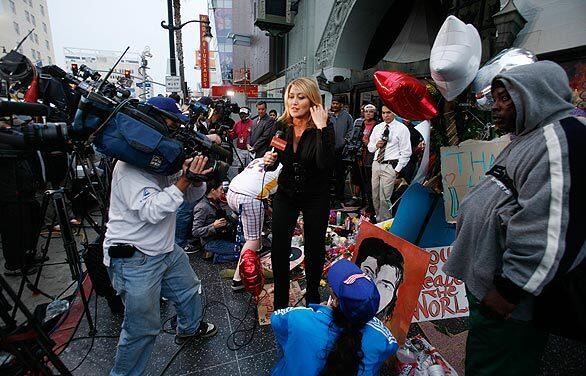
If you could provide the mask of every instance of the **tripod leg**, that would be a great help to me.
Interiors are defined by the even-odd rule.
[[[69,264],[72,278],[78,282],[78,287],[86,316],[87,317],[90,334],[95,334],[95,327],[92,319],[90,313],[88,302],[84,292],[83,283],[83,273],[81,261],[81,256],[78,252],[76,242],[73,236],[71,228],[66,211],[63,189],[53,191],[53,199],[60,223],[62,239]]]
[[[38,244],[38,240],[40,237],[40,233],[44,226],[44,222],[45,218],[48,208],[50,197],[48,191],[44,193],[43,198],[41,212],[41,224],[39,233],[36,244]],[[51,224],[47,228],[48,235],[44,245],[42,249],[42,257],[44,261],[46,259],[49,247],[52,237],[52,230],[55,225],[55,218],[53,218]],[[34,288],[38,290],[38,286],[43,268],[43,264],[41,264],[38,269],[34,284]],[[35,245],[35,253],[37,248]]]

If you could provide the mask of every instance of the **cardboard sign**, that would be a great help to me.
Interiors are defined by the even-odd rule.
[[[422,249],[368,222],[363,222],[360,226],[356,243],[353,261],[368,275],[376,282],[381,298],[381,302],[377,316],[389,329],[400,345],[404,343],[417,303],[430,259],[430,254]]]
[[[274,284],[270,283],[265,285],[263,290],[259,296],[259,301],[257,306],[258,314],[258,320],[260,325],[270,325],[270,317],[274,310]],[[304,306],[305,304],[302,291],[298,282],[296,281],[290,282],[289,299],[289,307],[300,306]]]
[[[442,270],[444,264],[451,252],[451,247],[427,248],[426,250],[430,255],[430,261],[427,273],[423,281],[423,285],[412,322],[420,322],[469,316],[469,311],[464,282],[447,275]]]
[[[447,147],[441,147],[441,172],[443,181],[445,210],[446,220],[450,223],[456,223],[460,204],[468,193],[479,181],[485,177],[485,173],[493,166],[496,158],[507,145],[510,141],[509,136],[506,135],[492,141],[483,141],[467,140],[457,146]]]

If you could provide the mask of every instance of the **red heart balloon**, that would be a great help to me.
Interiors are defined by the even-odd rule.
[[[241,261],[239,267],[241,278],[246,290],[254,296],[258,297],[262,291],[264,286],[264,276],[261,264],[260,259],[256,252],[248,248],[247,250],[243,251],[241,257]]]
[[[438,111],[435,103],[427,89],[423,83],[413,76],[403,72],[393,71],[378,71],[374,73],[374,81],[378,92],[385,105],[389,106],[392,111],[403,118],[410,120],[428,120],[438,115]]]

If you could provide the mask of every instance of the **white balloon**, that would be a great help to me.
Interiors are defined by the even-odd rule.
[[[480,37],[475,27],[469,24],[465,24],[460,20],[454,16],[449,16],[444,22],[438,33],[432,48],[430,58],[430,67],[431,75],[441,93],[449,102],[462,93],[475,77],[480,65],[482,51],[482,47]]]

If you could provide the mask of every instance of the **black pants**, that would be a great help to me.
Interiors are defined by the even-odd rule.
[[[325,253],[325,235],[327,227],[330,207],[327,192],[315,195],[302,195],[291,197],[284,193],[278,191],[273,202],[272,231],[273,235],[271,258],[274,276],[274,309],[280,309],[288,306],[289,298],[289,262],[291,251],[291,241],[296,222],[300,211],[303,215],[304,225],[304,239],[305,267],[307,286],[306,303],[320,303],[320,296],[318,290],[324,263]]]
[[[5,260],[5,267],[9,270],[16,270],[22,268],[26,260],[26,256],[32,252],[35,248],[40,224],[40,205],[33,199],[17,202],[0,202],[0,232],[2,239],[2,247]]]
[[[333,174],[333,179],[335,199],[338,201],[343,202],[345,199],[345,194],[346,163],[343,162],[342,157],[342,153],[343,149],[335,150],[335,164]]]

